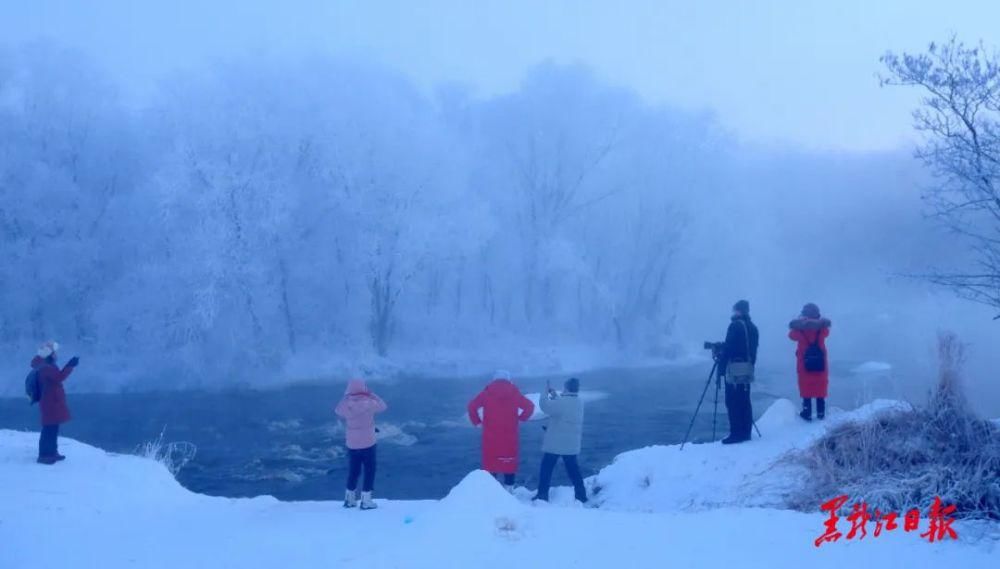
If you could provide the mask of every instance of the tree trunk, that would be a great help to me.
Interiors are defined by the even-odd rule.
[[[388,348],[391,337],[392,312],[394,305],[394,301],[392,297],[391,276],[384,277],[376,276],[370,280],[370,288],[372,296],[372,310],[370,320],[370,334],[373,348],[380,357],[387,356]]]
[[[296,332],[288,295],[288,273],[286,261],[283,256],[279,256],[280,287],[282,311],[284,316],[286,326],[289,349],[293,355],[297,352]]]

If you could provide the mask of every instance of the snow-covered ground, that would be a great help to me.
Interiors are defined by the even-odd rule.
[[[195,495],[178,485],[163,466],[149,459],[111,454],[68,439],[61,448],[70,459],[51,468],[34,464],[36,434],[0,430],[0,568],[233,568],[386,567],[417,568],[474,567],[758,567],[798,569],[802,567],[888,566],[985,568],[997,566],[997,526],[957,524],[960,540],[930,544],[900,530],[874,538],[814,546],[826,517],[780,509],[781,495],[802,473],[774,463],[789,451],[806,445],[832,423],[868,416],[901,404],[881,401],[849,413],[832,412],[826,424],[796,421],[794,404],[778,400],[758,422],[764,438],[730,448],[712,444],[652,447],[624,453],[587,483],[600,490],[594,501],[599,508],[584,508],[572,502],[569,488],[555,489],[552,504],[531,505],[527,488],[508,494],[484,472],[472,472],[441,501],[382,501],[376,511],[343,510],[337,502],[282,503],[272,498],[228,499]]]

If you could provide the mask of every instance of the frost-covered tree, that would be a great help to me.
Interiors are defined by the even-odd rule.
[[[923,93],[922,105],[914,113],[915,128],[925,136],[917,154],[935,175],[935,183],[924,195],[934,216],[966,240],[971,251],[971,261],[965,267],[936,270],[925,276],[932,282],[951,288],[964,297],[1000,310],[1000,55],[982,45],[970,47],[954,38],[943,44],[931,44],[926,53],[898,55],[890,52],[881,58],[887,69],[882,84],[915,87]]]
[[[501,176],[508,189],[500,198],[512,220],[520,238],[522,297],[525,318],[530,322],[542,316],[551,319],[555,313],[553,276],[548,267],[563,260],[548,257],[552,254],[568,254],[564,247],[551,248],[552,242],[570,220],[622,190],[615,178],[606,175],[606,165],[619,143],[623,128],[635,104],[630,95],[598,83],[585,68],[544,65],[532,71],[519,92],[489,103],[484,120],[491,142],[490,152],[502,170]]]
[[[114,251],[102,246],[110,236],[117,234],[116,217],[110,214],[120,200],[131,191],[142,161],[128,117],[119,104],[114,87],[103,74],[74,52],[35,46],[0,53],[0,244],[4,257],[0,272],[0,341],[16,345],[31,344],[39,337],[55,334],[89,344],[97,341],[95,315],[105,290],[124,268]]]
[[[329,190],[339,203],[343,217],[341,221],[349,231],[342,254],[349,258],[368,295],[369,314],[367,326],[372,346],[378,355],[385,356],[397,327],[397,312],[401,298],[421,271],[440,266],[469,246],[477,234],[468,224],[477,220],[465,208],[466,181],[457,174],[463,162],[460,146],[441,128],[435,112],[415,90],[384,77],[368,75],[360,87],[357,80],[330,101],[336,116],[329,142],[330,150],[328,166],[331,176]]]
[[[691,187],[707,188],[704,166],[712,155],[703,126],[684,123],[680,114],[649,107],[629,91],[610,87],[580,67],[539,66],[515,93],[480,100],[457,88],[430,97],[397,73],[368,64],[327,60],[226,62],[206,70],[174,75],[141,110],[124,107],[102,72],[72,53],[33,48],[0,53],[0,240],[6,260],[0,268],[0,353],[19,355],[46,336],[85,345],[89,360],[107,381],[168,379],[173,385],[226,384],[276,373],[297,359],[343,361],[416,352],[534,349],[567,344],[644,350],[663,340],[671,320],[671,282],[678,216]]]
[[[492,184],[498,189],[489,198],[516,240],[493,253],[508,260],[493,265],[518,268],[518,279],[507,286],[523,309],[524,320],[535,330],[560,330],[572,325],[580,331],[578,338],[591,342],[608,342],[620,349],[644,350],[665,339],[671,318],[669,291],[671,264],[678,244],[680,216],[691,190],[690,172],[705,165],[717,151],[702,147],[712,137],[701,121],[682,121],[667,111],[645,105],[633,93],[601,83],[585,68],[544,65],[534,68],[519,91],[484,104],[481,122],[487,141],[484,154],[491,157]],[[695,183],[707,190],[711,185],[707,174]],[[490,278],[488,291],[496,291],[498,278]]]

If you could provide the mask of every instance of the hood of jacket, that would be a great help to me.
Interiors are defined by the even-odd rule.
[[[520,392],[516,386],[510,381],[506,379],[494,379],[491,383],[487,385],[486,390],[490,395],[498,399],[513,399],[520,396]]]
[[[345,391],[345,395],[357,395],[364,394],[369,392],[365,381],[361,379],[351,379],[348,383]]]

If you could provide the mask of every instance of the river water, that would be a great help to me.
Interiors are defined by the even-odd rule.
[[[269,495],[285,500],[341,499],[346,471],[343,427],[331,410],[344,390],[343,382],[318,385],[300,385],[279,389],[205,392],[177,391],[109,394],[69,394],[74,419],[62,429],[64,435],[113,452],[128,453],[163,433],[165,441],[187,441],[198,447],[196,457],[181,470],[177,478],[185,487],[204,494],[235,497]],[[379,417],[377,496],[400,499],[440,498],[479,463],[479,431],[469,426],[464,406],[486,383],[475,379],[413,378],[369,383],[388,402],[390,409]],[[694,366],[633,370],[604,370],[578,374],[587,403],[581,466],[585,476],[595,473],[621,452],[650,445],[680,443],[706,381],[708,366]],[[521,427],[521,463],[517,483],[536,487],[544,421],[530,421]],[[758,417],[777,396],[794,397],[794,380],[764,370],[753,392],[754,413]],[[0,428],[37,430],[37,410],[22,399],[0,399]],[[709,389],[691,437],[695,441],[711,439],[714,389]],[[547,378],[559,387],[564,377],[519,379],[517,383],[526,394],[543,391]],[[852,407],[857,403],[859,388],[852,386],[831,398],[831,404]],[[728,433],[724,403],[720,394],[717,438]],[[567,484],[560,469],[553,483]]]

